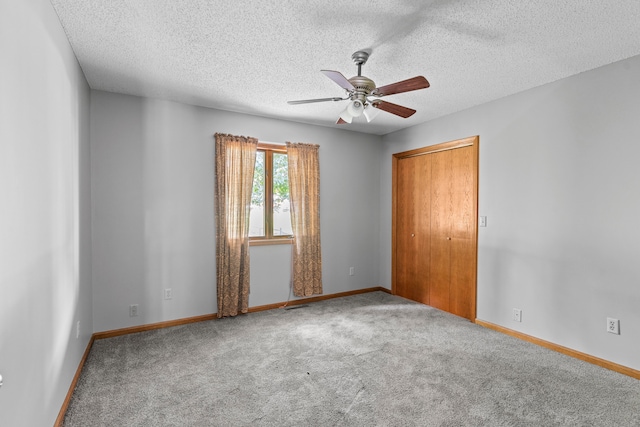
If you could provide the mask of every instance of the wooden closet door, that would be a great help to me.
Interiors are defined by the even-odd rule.
[[[429,304],[430,220],[429,216],[430,196],[430,156],[417,156],[402,159],[398,162],[397,177],[396,234],[396,294],[422,303]]]
[[[471,319],[475,316],[475,264],[476,260],[475,239],[475,198],[474,147],[463,147],[432,154],[431,217],[431,268],[430,305],[457,315]]]
[[[478,150],[479,137],[475,136],[399,153],[393,155],[393,180],[392,289],[395,294],[450,312],[473,321],[476,315],[477,233]]]

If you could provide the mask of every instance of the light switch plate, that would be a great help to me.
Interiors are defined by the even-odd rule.
[[[487,216],[480,216],[479,219],[480,219],[479,224],[480,227],[487,227]]]

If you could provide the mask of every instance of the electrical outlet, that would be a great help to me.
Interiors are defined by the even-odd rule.
[[[164,299],[168,300],[171,299],[172,299],[172,289],[170,288],[168,288],[164,290]]]
[[[349,270],[349,275],[352,276],[355,274],[354,267],[350,267]]]
[[[76,326],[76,339],[78,339],[80,334],[80,321],[77,321]]]
[[[607,332],[614,334],[620,334],[619,329],[619,320],[614,318],[607,318]]]
[[[129,313],[130,317],[134,317],[138,316],[138,304],[132,304],[131,306],[130,304]]]
[[[513,320],[517,322],[521,322],[522,320],[522,310],[520,309],[514,308],[513,311]]]

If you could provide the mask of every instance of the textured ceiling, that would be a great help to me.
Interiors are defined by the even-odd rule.
[[[640,0],[593,1],[589,0],[432,0],[267,1],[229,0],[51,0],[92,89],[161,98],[221,109],[378,134],[384,134],[639,54],[640,50]],[[361,72],[380,86],[423,74],[432,85],[428,89],[388,96],[383,99],[415,109],[419,112],[406,120],[382,111],[371,124],[361,116],[348,125],[334,125],[346,101],[288,106],[287,100],[344,96],[344,91],[321,73],[321,69],[338,70],[348,78],[358,73],[350,54],[363,48],[373,52]]]

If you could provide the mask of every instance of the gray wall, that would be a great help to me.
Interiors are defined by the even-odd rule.
[[[91,160],[93,207],[93,303],[95,332],[216,312],[214,199],[214,132],[254,136],[264,142],[283,143],[287,141],[320,144],[322,249],[324,294],[378,286],[379,193],[381,137],[227,112],[170,102],[96,91],[91,92]],[[251,284],[250,307],[286,301],[289,295],[290,245],[251,247]],[[129,317],[129,304],[139,304],[139,317]],[[173,289],[173,299],[164,301],[162,293],[165,288]],[[348,276],[349,266],[355,266],[356,275]]]
[[[488,228],[479,228],[478,318],[636,369],[640,369],[640,268],[640,226],[640,166],[640,56],[603,67],[385,136],[381,170],[381,203],[380,276],[382,285],[391,286],[391,153],[480,134],[479,214],[488,216]],[[621,319],[621,336],[606,333],[606,317]],[[512,308],[522,308],[522,324],[511,320]]]
[[[3,425],[52,425],[92,332],[215,312],[215,245],[213,211],[213,133],[220,132],[254,136],[265,142],[308,142],[320,144],[323,245],[325,294],[382,285],[390,288],[391,153],[480,134],[480,215],[488,215],[488,225],[479,232],[478,318],[640,370],[640,262],[640,229],[634,222],[640,215],[640,169],[635,165],[640,155],[640,56],[381,137],[90,90],[49,1],[7,1],[0,3],[0,236],[0,291],[0,371],[6,384],[0,389],[0,415]],[[286,246],[252,247],[252,306],[285,301],[289,292],[290,247]],[[621,319],[621,336],[605,333],[605,317]],[[129,318],[128,305],[140,303],[140,317]],[[511,309],[523,309],[523,323],[512,322]],[[162,289],[172,287],[174,299],[162,300]],[[356,276],[348,276],[348,266],[355,266]]]
[[[4,426],[49,426],[53,424],[92,333],[89,144],[88,116],[90,91],[56,15],[48,0],[3,0],[0,7],[0,172],[0,371],[5,383],[0,390],[0,424]],[[76,324],[80,320],[80,335],[76,339]]]

